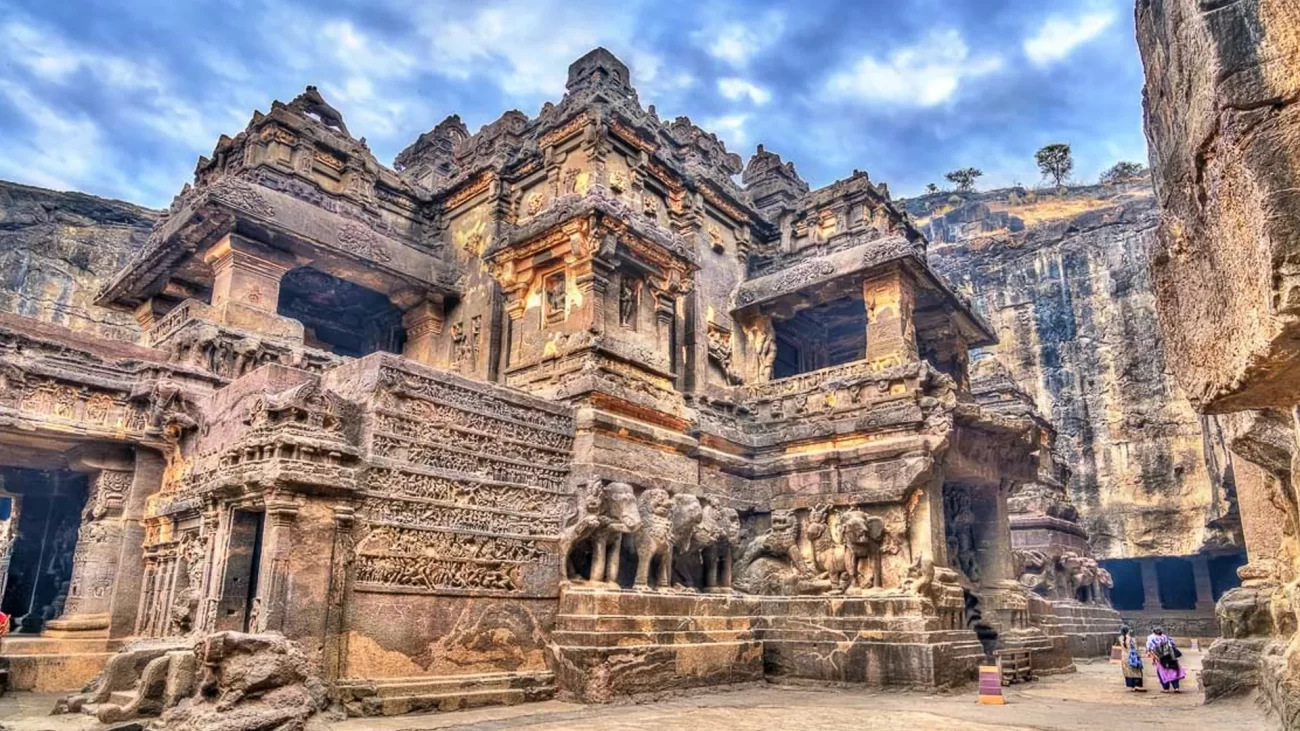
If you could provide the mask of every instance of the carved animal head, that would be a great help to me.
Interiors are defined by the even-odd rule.
[[[639,501],[639,509],[644,520],[652,516],[669,517],[672,506],[672,499],[668,492],[659,488],[650,488],[642,492]]]
[[[680,546],[689,543],[691,537],[703,519],[703,510],[699,500],[696,496],[686,493],[679,493],[672,498],[672,508],[671,512],[674,538]]]
[[[772,511],[771,518],[771,532],[775,534],[786,534],[798,536],[798,521],[794,511],[787,509],[781,509]]]
[[[831,505],[827,504],[820,504],[811,508],[809,516],[810,523],[823,524],[828,524],[831,509]]]
[[[879,544],[885,536],[886,528],[884,520],[878,516],[869,515],[856,508],[845,512],[840,515],[840,526],[842,538],[845,544],[860,547]]]
[[[622,482],[611,482],[604,485],[603,490],[604,495],[603,506],[604,514],[611,519],[609,528],[621,532],[633,532],[640,528],[643,514],[640,509],[632,486]]]
[[[724,537],[721,511],[715,499],[706,496],[699,499],[702,510],[702,518],[694,530],[692,541],[699,545],[711,544]]]
[[[722,531],[728,543],[733,547],[739,547],[743,541],[742,527],[738,512],[734,509],[728,507],[720,508],[721,517]]]

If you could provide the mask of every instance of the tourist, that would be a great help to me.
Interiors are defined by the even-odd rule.
[[[1175,645],[1171,637],[1167,636],[1160,626],[1154,626],[1147,640],[1146,647],[1155,667],[1163,692],[1179,693],[1179,681],[1187,675],[1178,660],[1182,653]]]
[[[1121,666],[1122,673],[1126,687],[1135,692],[1146,692],[1143,683],[1144,670],[1136,639],[1127,625],[1122,625],[1119,640],[1119,644],[1122,649]]]

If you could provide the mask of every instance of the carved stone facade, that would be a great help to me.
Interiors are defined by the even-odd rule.
[[[994,342],[993,332],[927,265],[925,237],[863,172],[814,192],[778,156],[761,149],[748,165],[684,116],[668,123],[640,105],[624,64],[600,48],[571,65],[566,96],[532,119],[513,111],[472,135],[452,116],[399,155],[396,170],[381,166],[316,91],[256,115],[242,134],[222,138],[133,261],[102,289],[101,306],[133,311],[142,328],[140,345],[107,344],[19,318],[0,318],[0,438],[93,475],[65,611],[66,622],[108,614],[105,639],[210,637],[277,632],[308,647],[336,704],[356,715],[452,707],[488,697],[503,703],[562,694],[594,702],[644,692],[777,677],[931,688],[962,684],[999,648],[1030,648],[1040,673],[1071,670],[1070,652],[1097,653],[1096,642],[1071,639],[1057,606],[1104,608],[1103,574],[1083,549],[1051,557],[1066,575],[1059,591],[1036,592],[1014,552],[1011,500],[1038,485],[1061,488],[1051,425],[1032,409],[973,389],[968,351]],[[78,456],[84,443],[134,449],[134,467]],[[177,655],[152,672],[190,663]]]

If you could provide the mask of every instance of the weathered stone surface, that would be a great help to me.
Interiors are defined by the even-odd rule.
[[[0,181],[0,287],[0,310],[57,324],[88,335],[135,342],[140,328],[131,314],[104,310],[93,305],[100,287],[141,249],[159,213],[138,206],[79,193],[61,193]]]
[[[908,200],[908,209],[930,236],[929,262],[967,296],[998,333],[999,343],[990,349],[1058,430],[1057,446],[1070,473],[1069,490],[1100,558],[1191,554],[1240,545],[1215,424],[1197,415],[1169,375],[1156,314],[1148,259],[1159,215],[1151,189],[1142,181],[1120,185],[1067,188],[1059,194],[1007,189],[960,196],[960,205],[944,193]]]
[[[1300,254],[1300,163],[1294,154],[1300,142],[1300,8],[1286,0],[1254,0],[1210,4],[1194,0],[1140,0],[1137,4],[1138,41],[1146,69],[1146,126],[1154,180],[1161,209],[1160,235],[1151,255],[1153,280],[1171,369],[1200,410],[1219,412],[1292,404],[1300,387],[1300,361],[1296,357],[1300,326],[1300,285],[1294,263]]]
[[[1297,434],[1294,411],[1300,392],[1300,358],[1295,261],[1300,250],[1300,105],[1300,7],[1284,0],[1254,0],[1226,3],[1138,0],[1137,11],[1138,42],[1146,69],[1146,129],[1162,218],[1152,258],[1152,276],[1171,367],[1199,411],[1234,414],[1222,420],[1233,451],[1252,464],[1238,485],[1252,562],[1238,570],[1243,588],[1224,595],[1218,608],[1225,634],[1207,658],[1206,687],[1212,697],[1255,686],[1286,728],[1294,728],[1300,717],[1300,638],[1296,634],[1297,583]],[[1282,529],[1251,527],[1257,520]]]

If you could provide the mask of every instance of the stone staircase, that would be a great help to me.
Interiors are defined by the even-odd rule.
[[[8,689],[43,692],[65,692],[78,691],[103,670],[109,659],[124,645],[123,641],[104,638],[86,639],[73,639],[38,636],[9,635],[0,640],[0,658],[8,665]]]
[[[339,700],[348,716],[391,716],[412,713],[426,713],[461,710],[486,706],[509,705],[551,699],[555,693],[554,675],[549,672],[505,672],[485,674],[434,677],[426,676],[386,678],[338,682],[337,689]]]

